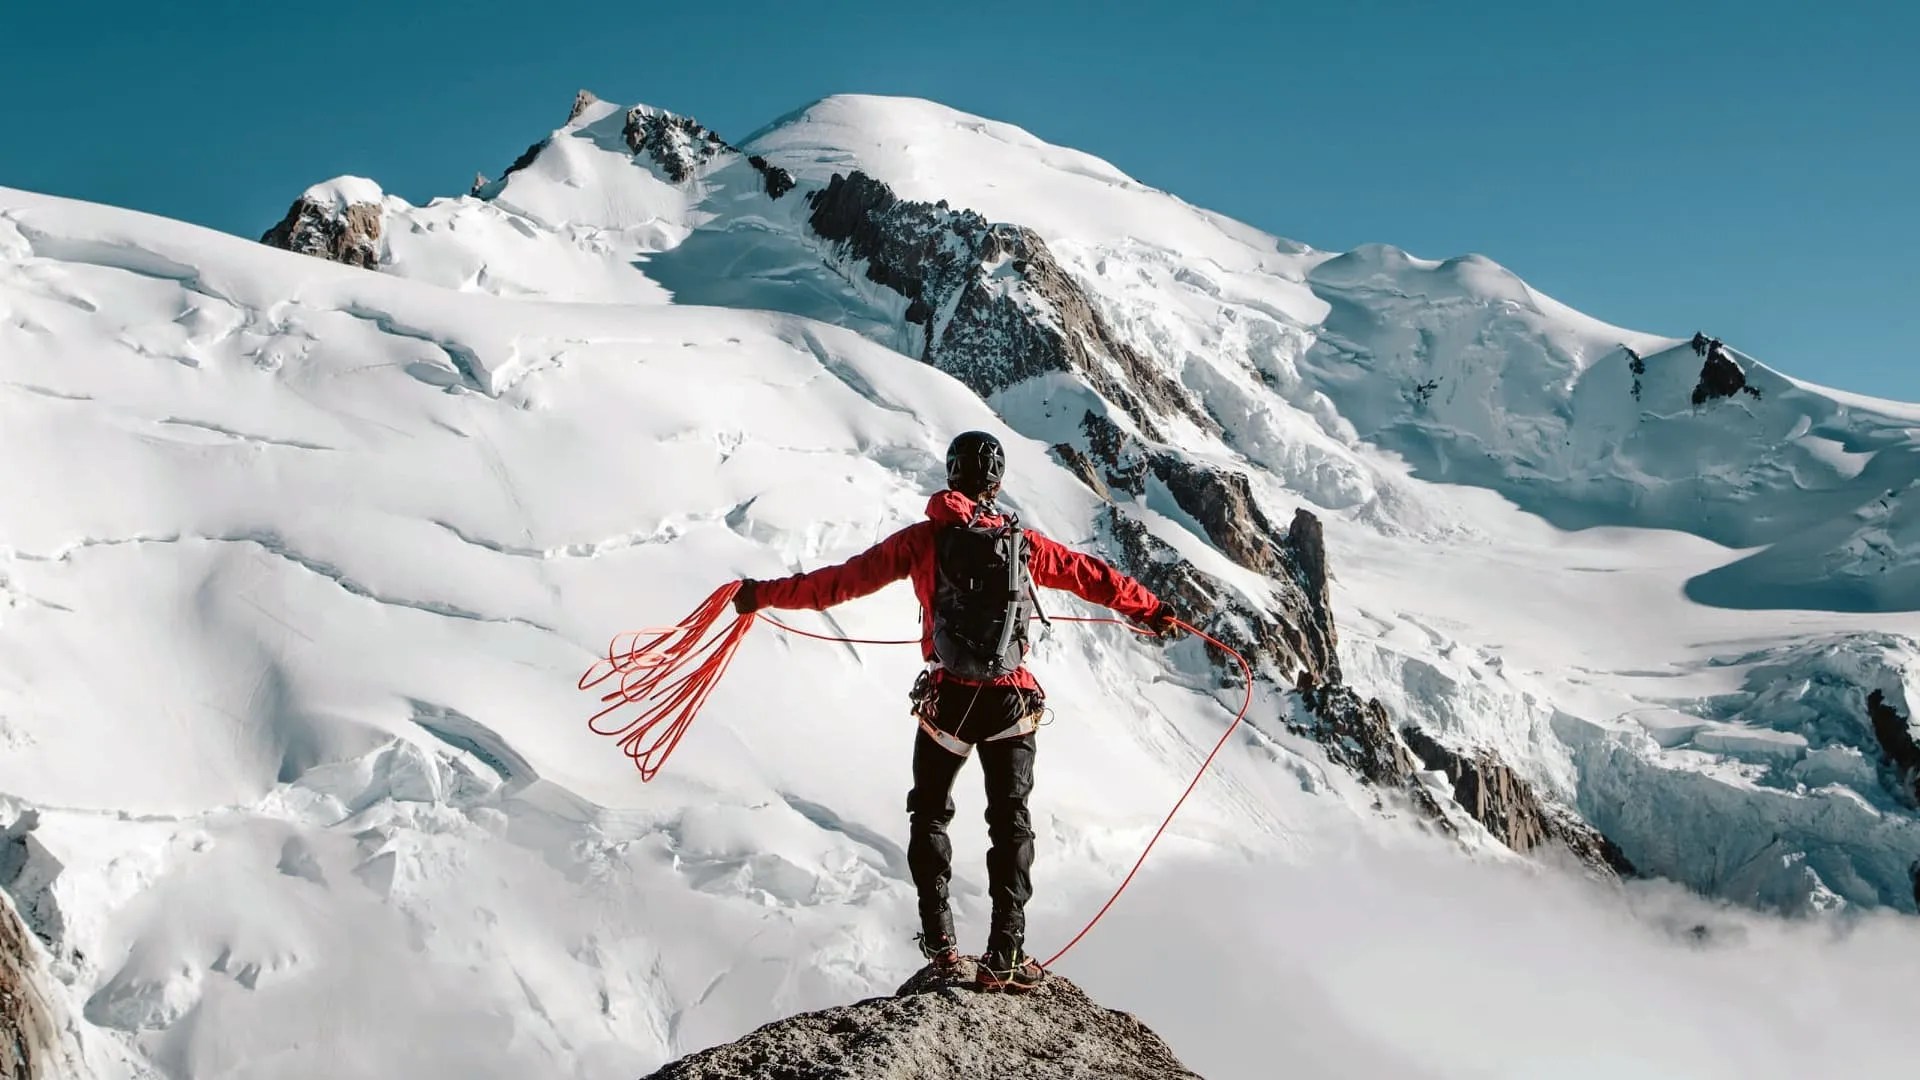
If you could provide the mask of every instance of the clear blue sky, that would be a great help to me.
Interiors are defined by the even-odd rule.
[[[688,113],[731,138],[829,92],[926,96],[1103,156],[1140,180],[1282,235],[1330,250],[1381,240],[1430,258],[1480,251],[1575,307],[1629,327],[1685,336],[1700,328],[1795,375],[1878,395],[1920,400],[1920,354],[1909,327],[1920,306],[1920,6],[1895,0],[1786,3],[1371,2],[1138,4],[757,2],[685,4],[453,3],[0,3],[0,184],[128,206],[254,236],[274,222],[306,184],[342,173],[365,174],[412,201],[463,192],[475,171],[496,175],[527,145],[563,121],[575,88]]]

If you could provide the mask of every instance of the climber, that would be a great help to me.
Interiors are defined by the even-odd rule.
[[[1030,897],[1034,836],[1027,803],[1034,782],[1035,732],[1044,708],[1044,693],[1024,662],[1029,618],[1040,614],[1033,586],[1062,589],[1117,611],[1164,639],[1179,635],[1176,614],[1145,587],[1099,559],[1075,552],[1028,528],[994,504],[1006,470],[1003,446],[989,433],[969,430],[953,439],[946,453],[947,487],[929,498],[925,520],[907,526],[843,563],[773,581],[743,580],[733,602],[742,615],[764,608],[821,610],[871,593],[900,578],[910,578],[921,608],[924,669],[910,696],[918,724],[907,805],[910,822],[907,858],[918,895],[921,951],[935,964],[948,969],[960,961],[949,902],[952,852],[946,829],[955,814],[950,788],[976,744],[985,780],[990,851],[986,857],[993,919],[975,980],[978,988],[1019,993],[1037,987],[1045,973],[1024,950],[1025,906]]]

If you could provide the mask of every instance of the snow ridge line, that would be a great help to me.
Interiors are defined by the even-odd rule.
[[[691,526],[731,520],[744,511],[752,499],[723,510],[686,515],[682,521],[665,520],[650,530],[622,533],[604,540],[579,542],[551,548],[540,548],[510,544],[477,536],[448,521],[433,518],[431,523],[447,532],[463,543],[502,555],[546,561],[584,558],[589,559],[634,547],[670,543],[686,535]]]
[[[95,266],[162,281],[171,281],[192,292],[246,310],[247,305],[208,285],[198,269],[124,240],[65,237],[46,232],[13,215],[5,215],[26,242],[33,257]]]
[[[168,416],[156,422],[162,425],[177,426],[198,429],[250,444],[326,452],[336,451],[335,447],[289,439],[281,439],[269,436],[252,434],[225,427],[211,422]]]
[[[150,544],[175,544],[193,542],[253,545],[272,555],[328,580],[350,594],[385,605],[406,608],[444,617],[500,625],[516,625],[549,633],[559,633],[555,627],[521,616],[491,616],[442,601],[415,600],[384,595],[350,577],[338,567],[299,552],[274,533],[243,533],[231,535],[209,535],[177,533],[170,535],[137,535],[121,538],[87,538],[48,554],[14,553],[18,559],[34,562],[69,562],[75,553],[89,548]]]

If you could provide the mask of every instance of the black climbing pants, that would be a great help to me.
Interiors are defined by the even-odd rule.
[[[985,814],[990,843],[987,864],[992,913],[988,949],[1007,956],[1024,943],[1025,906],[1032,894],[1030,870],[1034,853],[1034,835],[1027,802],[1034,783],[1036,735],[1031,734],[975,743],[984,775],[987,802]],[[955,814],[951,788],[967,758],[941,746],[924,730],[917,731],[913,760],[913,786],[908,795],[910,830],[907,858],[918,896],[923,929],[933,932],[947,920],[952,851],[947,829]],[[947,683],[936,686],[926,715],[936,727],[968,743],[1008,729],[1039,706],[1039,692],[1015,688]]]

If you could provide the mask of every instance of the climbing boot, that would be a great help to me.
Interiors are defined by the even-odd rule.
[[[957,946],[950,910],[943,909],[936,914],[923,917],[923,932],[915,936],[922,955],[935,966],[943,970],[950,970],[958,965],[961,958]]]
[[[1013,993],[1026,993],[1039,986],[1045,979],[1045,969],[1016,946],[1009,954],[991,950],[982,956],[977,967],[976,988],[983,991]]]
[[[939,938],[930,938],[923,933],[914,936],[922,954],[934,966],[944,970],[955,968],[959,965],[961,958],[955,939],[950,936]]]

